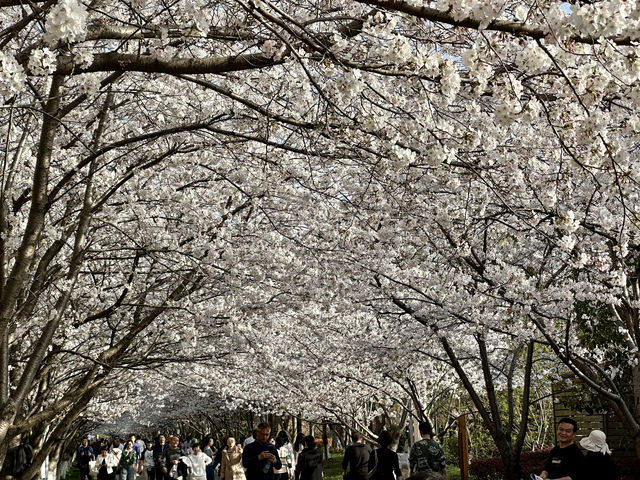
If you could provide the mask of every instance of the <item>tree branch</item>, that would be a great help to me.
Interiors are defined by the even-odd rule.
[[[56,73],[66,75],[76,75],[89,72],[135,71],[139,72],[171,74],[175,75],[184,74],[218,74],[228,72],[263,68],[278,65],[285,62],[285,57],[277,60],[268,57],[260,53],[207,58],[184,58],[162,59],[147,55],[112,53],[95,55],[92,63],[87,66],[82,67],[74,63],[74,57],[59,56]]]
[[[356,2],[378,7],[384,9],[408,14],[408,15],[426,20],[448,24],[453,26],[479,30],[482,21],[470,18],[457,19],[448,11],[442,11],[434,8],[426,7],[420,7],[413,5],[401,0],[356,0]],[[499,31],[535,39],[543,39],[550,33],[538,28],[534,28],[518,22],[510,22],[502,20],[494,20],[481,30]],[[580,43],[589,44],[598,44],[600,39],[580,36],[571,36],[568,40]],[[631,38],[627,37],[607,37],[607,39],[618,45],[631,45]]]

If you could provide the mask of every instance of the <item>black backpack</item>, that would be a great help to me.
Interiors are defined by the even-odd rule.
[[[18,446],[14,447],[9,450],[11,469],[11,476],[18,476],[25,472],[32,463],[33,455],[33,450],[31,446],[27,444],[19,444]]]
[[[378,458],[376,449],[372,449],[368,465],[368,479],[372,479],[377,476],[376,475],[378,467]]]

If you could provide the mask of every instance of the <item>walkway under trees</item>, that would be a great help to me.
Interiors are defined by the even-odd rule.
[[[153,426],[167,418],[240,409],[352,424],[366,432],[374,418],[390,427],[409,417],[441,417],[444,427],[468,410],[480,417],[505,464],[505,479],[520,478],[519,453],[532,444],[530,433],[551,385],[569,373],[619,416],[640,457],[639,190],[639,7],[635,1],[546,2],[354,0],[342,1],[183,0],[159,1],[0,0],[0,465],[13,445],[26,441],[35,447],[34,464],[20,479],[32,480],[46,457],[54,458],[88,422],[110,423],[124,414]]]

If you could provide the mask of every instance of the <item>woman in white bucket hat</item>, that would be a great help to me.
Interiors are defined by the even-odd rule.
[[[599,430],[592,430],[589,436],[582,438],[579,443],[587,452],[585,459],[585,466],[584,470],[590,478],[602,480],[617,480],[620,478],[616,467],[611,457],[611,451],[606,442],[606,437],[605,433]]]

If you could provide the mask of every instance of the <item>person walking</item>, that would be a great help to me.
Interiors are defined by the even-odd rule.
[[[370,476],[374,480],[402,480],[402,473],[399,464],[398,454],[390,448],[393,441],[391,434],[386,429],[379,434],[377,441],[380,446],[381,447],[375,450],[375,455],[376,460],[373,474]]]
[[[136,439],[136,435],[135,434],[131,434],[128,439],[132,442],[133,450],[137,453],[138,457],[139,458],[142,452],[141,448]]]
[[[121,473],[120,471],[121,480],[135,480],[135,468],[137,464],[138,460],[138,455],[132,446],[134,445],[132,441],[128,440],[125,445],[124,449],[121,454],[120,458],[120,462]]]
[[[235,437],[227,437],[227,444],[223,450],[221,456],[220,480],[245,480],[245,475],[242,464],[243,449],[241,445],[235,443]]]
[[[151,441],[147,441],[144,450],[141,455],[141,460],[142,472],[143,480],[155,480],[155,469],[154,452],[153,445]]]
[[[351,437],[353,443],[346,448],[342,462],[343,475],[343,479],[348,480],[368,480],[369,464],[372,451],[371,447],[365,444],[363,437],[359,432],[354,431]]]
[[[112,440],[111,446],[108,452],[116,458],[118,463],[115,469],[115,480],[122,480],[120,472],[121,472],[120,460],[124,447],[121,443],[121,440],[119,436],[114,436]]]
[[[200,445],[197,441],[190,444],[191,454],[181,457],[181,461],[187,466],[187,480],[206,480],[207,471],[206,470],[208,465],[212,463],[212,459],[201,451]]]
[[[76,454],[78,464],[80,472],[80,480],[89,480],[90,466],[91,461],[95,460],[95,456],[93,448],[89,444],[87,436],[81,438],[81,444],[78,446]]]
[[[176,435],[169,435],[169,445],[165,452],[165,464],[163,470],[166,480],[171,479],[178,479],[182,478],[184,480],[185,476],[185,471],[184,464],[180,464],[180,459],[183,455],[183,450],[179,447],[180,438]]]
[[[222,438],[221,443],[221,447],[222,448],[218,449],[213,462],[214,474],[215,475],[214,480],[220,480],[221,469],[219,468],[216,470],[217,467],[221,467],[222,457],[223,452],[227,449],[227,443],[230,436],[229,434],[225,434]]]
[[[243,465],[246,469],[246,476],[247,480],[274,480],[274,469],[280,469],[282,464],[275,446],[269,443],[271,428],[268,423],[264,422],[257,426],[256,440],[245,447],[243,451],[242,458]]]
[[[299,453],[295,470],[295,480],[322,480],[323,476],[322,457],[322,452],[316,448],[315,438],[311,435],[304,437],[303,442],[304,447],[300,453]]]
[[[296,465],[298,464],[298,457],[304,448],[304,437],[305,437],[304,433],[300,432],[296,435],[296,440],[293,444],[293,464]]]
[[[414,444],[411,448],[409,456],[409,460],[411,475],[422,472],[435,472],[440,474],[441,478],[447,479],[446,464],[446,458],[442,447],[432,439],[432,425],[427,421],[419,422],[419,429],[422,439]]]
[[[277,480],[292,480],[294,475],[293,470],[293,447],[286,431],[282,430],[277,434],[275,441],[275,445],[282,463],[282,467],[278,470],[274,470],[275,478]]]
[[[155,445],[153,447],[154,464],[154,468],[155,480],[162,480],[165,475],[166,453],[167,446],[166,441],[166,437],[161,434],[157,436]]]
[[[116,470],[119,464],[119,460],[111,453],[106,445],[103,445],[95,463],[95,471],[97,475],[97,480],[112,480],[115,478]]]
[[[217,449],[214,443],[214,438],[209,436],[210,437],[206,437],[202,447],[202,452],[211,458],[212,462],[207,465],[206,470],[206,480],[214,480],[215,475],[214,470],[215,469],[214,462],[217,453]]]

